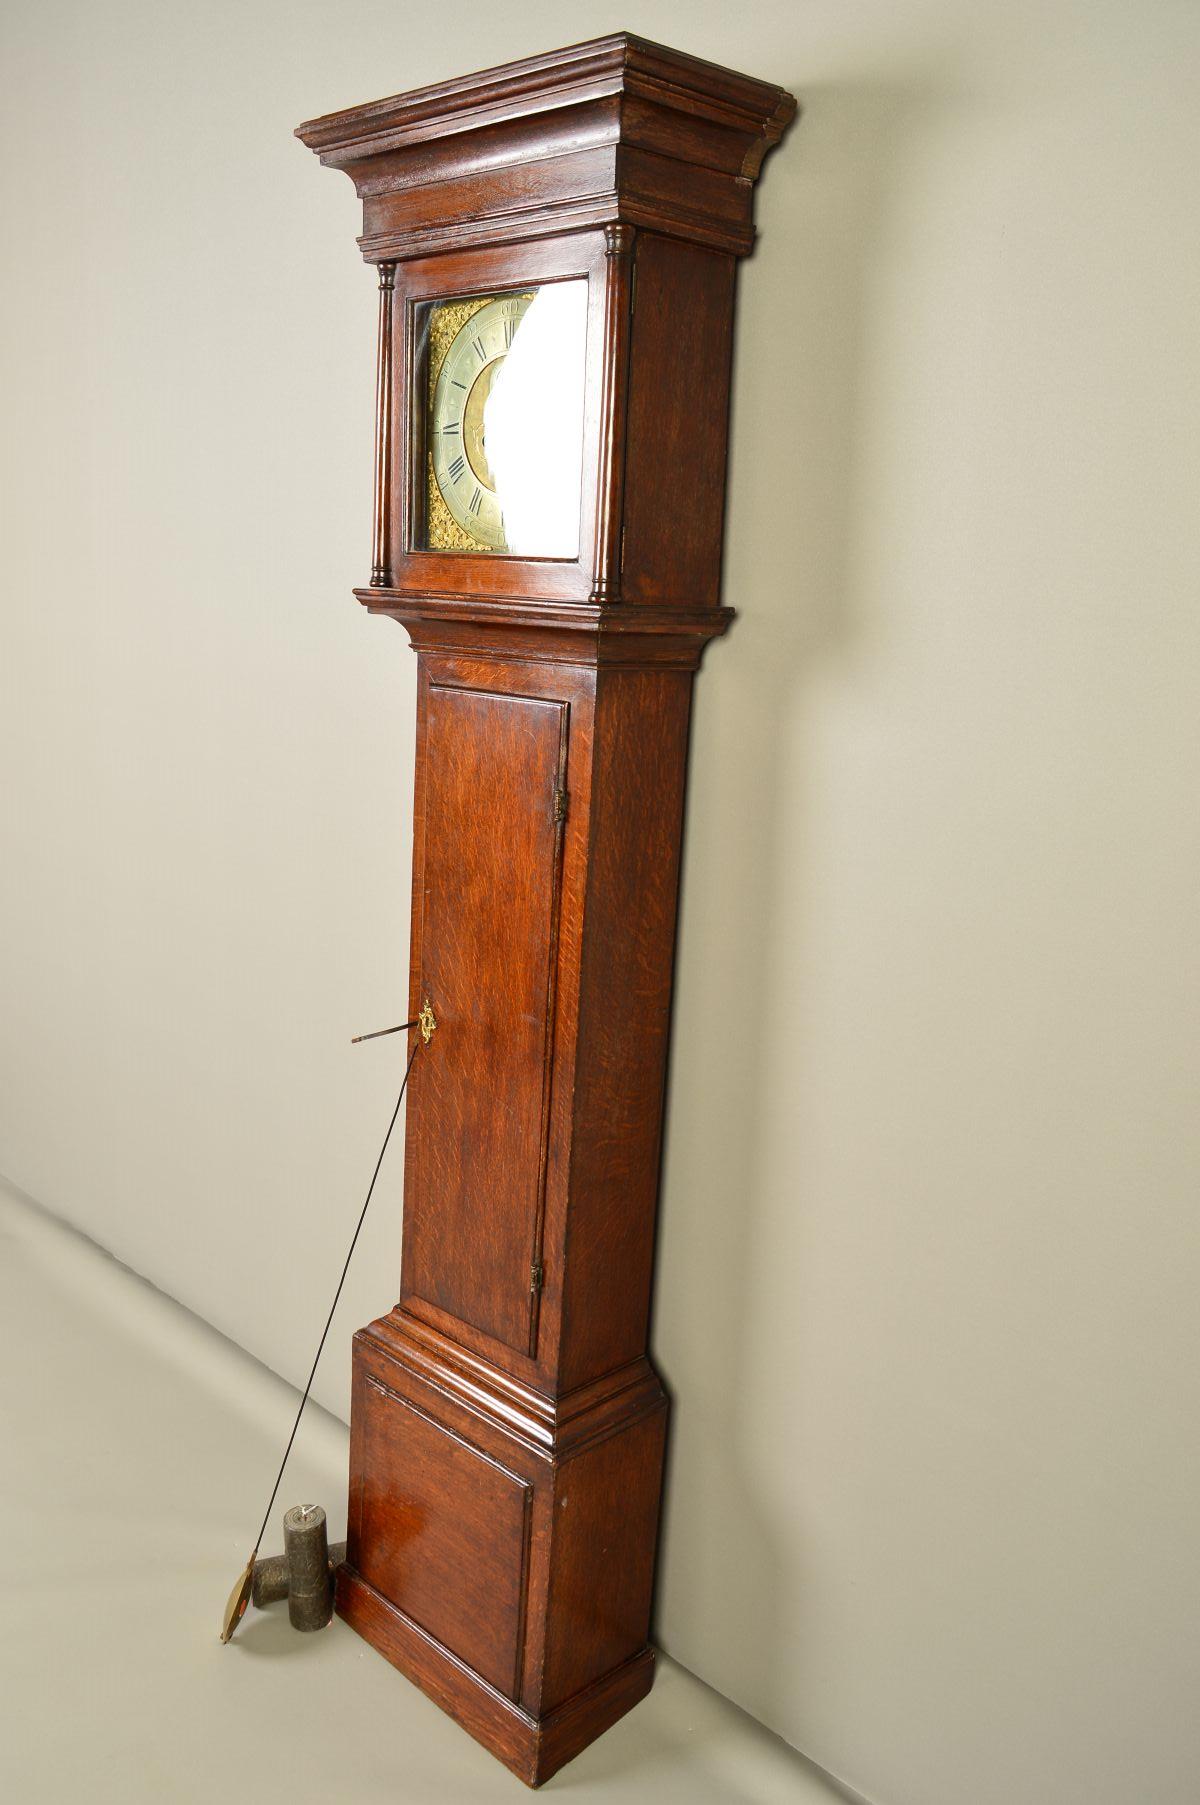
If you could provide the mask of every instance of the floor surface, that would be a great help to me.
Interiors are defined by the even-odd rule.
[[[363,1805],[472,1805],[531,1797],[522,1785],[339,1621],[313,1636],[291,1632],[284,1603],[249,1615],[229,1647],[218,1644],[220,1613],[258,1524],[246,1517],[246,1496],[267,1493],[298,1399],[292,1388],[87,1242],[0,1185],[0,1517],[12,1570],[0,1616],[0,1797],[17,1805],[86,1800],[92,1805],[174,1801]],[[651,1696],[540,1790],[587,1803],[652,1800],[658,1805],[829,1805],[843,1797],[806,1761],[684,1670],[662,1659]],[[281,1548],[281,1511],[293,1502],[325,1503],[333,1537],[343,1534],[347,1430],[310,1405],[263,1549]]]

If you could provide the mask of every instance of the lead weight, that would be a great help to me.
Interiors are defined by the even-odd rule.
[[[329,1561],[326,1515],[321,1506],[289,1508],[283,1519],[285,1558],[288,1574],[288,1607],[291,1626],[300,1631],[313,1631],[326,1627],[332,1615],[333,1589]]]
[[[252,1602],[258,1610],[287,1598],[289,1590],[289,1576],[286,1555],[280,1554],[256,1559],[253,1572]],[[337,1568],[346,1561],[347,1545],[345,1541],[329,1545],[328,1555],[332,1584],[335,1580]]]

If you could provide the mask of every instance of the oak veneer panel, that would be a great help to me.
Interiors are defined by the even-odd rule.
[[[567,1245],[563,1283],[559,1384],[566,1391],[638,1358],[647,1345],[692,678],[690,671],[602,671],[595,706],[588,893],[583,930]]]
[[[544,1674],[540,1705],[543,1713],[551,1712],[647,1646],[667,1411],[663,1410],[563,1463],[556,1479]]]
[[[428,1634],[505,1695],[515,1698],[519,1685],[531,1486],[467,1441],[445,1429],[393,1392],[368,1377],[357,1389],[357,1405],[363,1414],[362,1443],[365,1477],[358,1500],[354,1538],[355,1556],[363,1579]]]
[[[642,231],[637,238],[628,403],[622,592],[627,601],[714,607],[719,600],[732,346],[735,257]],[[694,398],[686,405],[667,404],[667,396]],[[663,523],[684,522],[686,531],[673,531]]]
[[[439,1030],[413,1070],[409,1091],[408,1144],[414,1151],[406,1179],[403,1296],[421,1299],[522,1354],[529,1349],[534,1310],[531,1270],[538,1248],[548,1102],[547,1081],[558,906],[560,829],[555,802],[565,762],[568,709],[564,702],[430,684],[427,698],[421,913],[422,991],[436,1000]]]

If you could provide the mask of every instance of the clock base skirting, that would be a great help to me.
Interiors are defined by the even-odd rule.
[[[651,1690],[656,1652],[650,1645],[539,1720],[529,1714],[481,1678],[346,1565],[337,1572],[337,1614],[526,1784],[537,1788],[639,1702]]]
[[[536,1392],[399,1308],[354,1337],[347,1563],[338,1573],[338,1613],[525,1781],[536,1786],[608,1727],[649,1690],[653,1662],[649,1632],[667,1414],[667,1395],[645,1356],[559,1398]]]

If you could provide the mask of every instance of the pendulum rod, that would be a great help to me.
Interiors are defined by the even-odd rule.
[[[250,1558],[228,1601],[220,1639],[224,1644],[230,1640],[244,1614],[251,1592],[254,1565],[298,1430],[356,1246],[400,1109],[412,1068],[418,1053],[428,1043],[421,1017],[405,1027],[422,1026],[422,1037],[416,1042],[409,1057],[400,1089],[342,1270],[264,1516]],[[357,1037],[364,1040],[401,1030],[397,1028]]]

